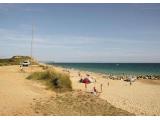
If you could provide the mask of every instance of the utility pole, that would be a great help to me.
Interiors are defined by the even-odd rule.
[[[32,33],[31,46],[31,62],[30,60],[31,68],[31,72],[32,70],[32,64],[33,52],[33,47],[34,35],[34,25],[32,23]]]

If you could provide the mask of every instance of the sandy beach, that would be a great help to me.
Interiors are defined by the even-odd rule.
[[[98,73],[94,73],[85,71],[81,71],[72,69],[68,69],[72,83],[73,90],[92,91],[93,87],[95,86],[98,91],[101,92],[99,97],[103,99],[104,100],[106,100],[111,104],[118,108],[120,108],[134,114],[139,115],[160,115],[160,89],[159,85],[160,81],[156,80],[152,81],[148,80],[147,82],[144,80],[138,80],[131,85],[127,82],[126,82],[119,80],[112,80],[105,77],[105,75]],[[1,66],[0,69],[0,107],[0,115],[42,115],[41,113],[37,113],[32,108],[35,103],[36,100],[44,99],[48,99],[52,96],[56,96],[54,92],[49,90],[46,90],[44,86],[36,82],[27,80],[25,79],[29,74],[30,72],[39,71],[43,71],[42,67],[36,66],[31,69],[29,68],[24,68],[25,72],[24,73],[19,71],[19,66],[14,65],[16,66]],[[88,84],[86,89],[84,84],[83,83],[79,83],[80,78],[78,75],[79,72],[84,77],[88,74],[93,77],[97,81],[94,83]],[[56,67],[52,67],[58,71],[62,72],[66,72],[66,68]],[[102,93],[100,87],[102,83]]]
[[[88,91],[92,91],[93,87],[95,86],[98,91],[101,91],[101,84],[103,85],[102,88],[102,92],[99,97],[104,99],[106,100],[113,105],[119,108],[121,108],[137,115],[160,115],[160,85],[160,80],[138,80],[131,85],[129,84],[131,83],[120,80],[112,80],[108,78],[105,77],[106,75],[98,73],[89,72],[70,69],[70,76],[72,81],[72,85],[74,89],[80,89],[84,91]],[[79,83],[80,78],[78,75],[80,72],[83,78],[84,77],[88,74],[95,79],[96,79],[96,82],[87,85],[87,90],[86,89],[84,84],[83,83]],[[64,71],[63,68],[59,67],[56,68]]]
[[[156,1],[127,1],[101,2],[100,0],[94,1],[70,1],[54,1],[35,2],[24,0],[12,2],[4,2],[0,3],[0,116],[89,116],[160,116],[160,3]]]
[[[52,96],[54,93],[44,89],[44,86],[33,81],[26,80],[25,77],[28,76],[30,70],[28,69],[25,70],[28,71],[24,73],[20,72],[19,66],[15,66],[17,65],[13,66],[6,66],[0,67],[0,115],[8,115],[6,116],[14,115],[38,115],[33,109],[32,107],[36,100],[49,97],[52,93]],[[31,70],[33,71],[37,71],[41,69],[37,68],[35,69]]]

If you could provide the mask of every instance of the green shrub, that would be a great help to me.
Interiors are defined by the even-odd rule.
[[[28,76],[27,79],[40,80],[40,81],[45,83],[47,86],[47,87],[56,91],[60,91],[63,92],[72,90],[71,81],[68,74],[58,72],[54,70],[47,70],[43,72],[35,72]],[[58,80],[58,84],[56,83]]]

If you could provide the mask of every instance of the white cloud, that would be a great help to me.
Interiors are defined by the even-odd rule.
[[[64,62],[95,62],[103,62],[108,61],[113,62],[120,61],[118,62],[131,61],[148,61],[152,62],[160,60],[160,57],[156,50],[159,46],[159,41],[157,40],[153,41],[147,40],[148,41],[142,40],[130,40],[119,38],[120,39],[108,38],[97,38],[81,36],[76,36],[54,35],[37,35],[38,33],[35,36],[33,47],[34,49],[34,55],[41,59],[42,60],[53,60],[53,59],[57,61]],[[7,48],[14,49],[16,50],[11,52],[13,55],[17,53],[23,53],[23,51],[25,51],[24,53],[30,53],[30,49],[31,39],[32,38],[31,34],[24,33],[23,31],[19,31],[11,30],[0,28],[0,46],[3,47],[3,51],[7,51],[9,49]],[[18,26],[23,29],[23,28],[27,30],[31,26],[25,25]],[[20,51],[16,51],[17,49],[14,48],[20,48]],[[29,29],[28,31],[31,33]]]

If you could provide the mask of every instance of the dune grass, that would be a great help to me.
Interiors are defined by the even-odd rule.
[[[72,90],[71,81],[68,74],[58,72],[52,69],[47,70],[42,72],[35,72],[28,76],[27,79],[39,80],[40,81],[46,85],[48,89],[51,89],[57,92],[57,91],[61,92],[70,91]],[[58,84],[57,82],[58,80]]]

